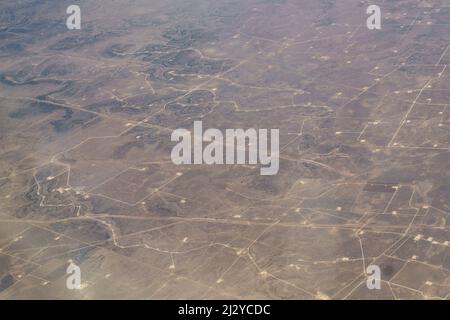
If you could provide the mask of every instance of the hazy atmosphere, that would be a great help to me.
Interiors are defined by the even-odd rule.
[[[450,299],[449,215],[450,209],[450,7],[449,1],[269,0],[81,0],[3,0],[0,4],[0,299]]]

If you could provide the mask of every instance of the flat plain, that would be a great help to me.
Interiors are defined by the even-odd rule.
[[[346,0],[245,0],[164,0],[78,1],[82,15],[81,31],[66,29],[66,10],[72,0],[5,0],[0,3],[0,299],[450,299],[450,225],[450,8],[447,0],[421,0],[377,1],[382,11],[382,30],[369,30],[366,25],[368,1]],[[202,120],[204,128],[278,128],[280,132],[280,169],[276,176],[261,176],[258,165],[174,165],[170,159],[172,130],[192,127],[195,120]],[[67,290],[66,283],[69,260],[81,268],[82,290]],[[381,290],[368,290],[366,268],[370,265],[381,267]]]

